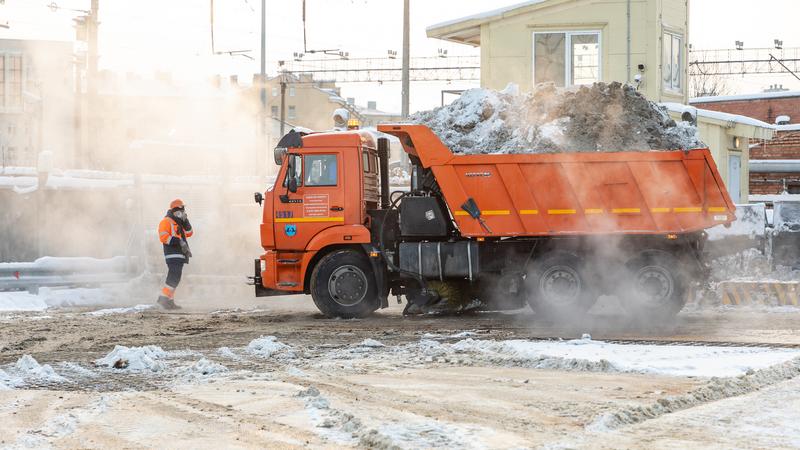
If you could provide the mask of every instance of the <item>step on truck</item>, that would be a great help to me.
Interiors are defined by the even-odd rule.
[[[405,296],[408,310],[423,310],[430,304],[477,302],[486,310],[523,309],[527,303],[537,315],[567,316],[588,311],[601,295],[617,295],[624,309],[636,315],[671,316],[681,310],[693,285],[706,279],[710,270],[702,255],[708,227],[733,222],[735,208],[708,149],[667,151],[527,154],[453,154],[430,129],[422,125],[380,125],[377,130],[398,138],[412,165],[409,187],[390,193],[388,166],[389,141],[366,131],[331,132],[306,134],[291,132],[282,138],[274,152],[280,170],[273,187],[254,196],[264,209],[260,233],[264,253],[255,262],[255,275],[251,277],[257,296],[310,294],[319,310],[328,317],[362,317],[388,305],[388,296]]]

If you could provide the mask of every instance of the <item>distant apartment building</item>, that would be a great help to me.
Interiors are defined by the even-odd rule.
[[[52,151],[56,165],[69,165],[74,162],[76,133],[75,110],[75,93],[73,44],[69,42],[32,40],[0,39],[0,166],[31,166],[36,164],[38,154],[44,150]]]

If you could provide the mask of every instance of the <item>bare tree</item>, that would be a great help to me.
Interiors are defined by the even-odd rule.
[[[689,64],[689,91],[690,97],[716,96],[725,95],[731,92],[725,77],[716,73],[715,68],[708,68],[709,65],[700,64],[696,61]]]

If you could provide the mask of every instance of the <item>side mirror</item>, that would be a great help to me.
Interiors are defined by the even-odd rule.
[[[293,193],[296,193],[298,187],[297,180],[293,175],[292,177],[288,179],[287,186],[288,190]]]
[[[262,205],[263,201],[263,197],[262,193],[258,192],[255,192],[254,195],[254,199],[256,203],[260,206]]]

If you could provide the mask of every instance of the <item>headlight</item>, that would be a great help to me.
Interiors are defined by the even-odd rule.
[[[261,272],[262,272],[266,271],[267,265],[266,266],[266,261],[262,259],[261,261],[260,259],[260,264]]]

